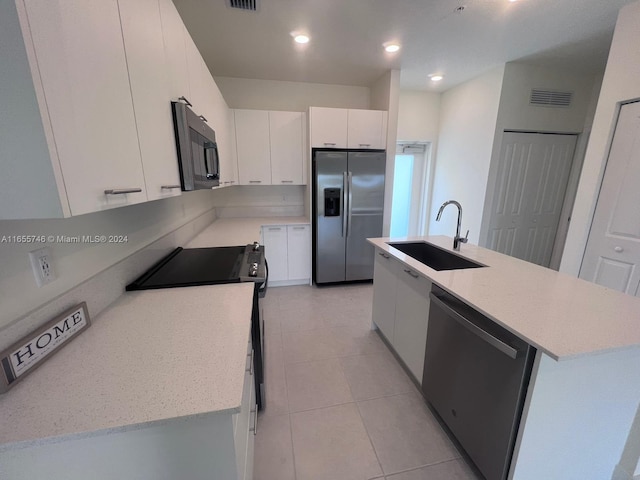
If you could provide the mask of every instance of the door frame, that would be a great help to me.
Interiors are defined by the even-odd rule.
[[[546,135],[576,135],[576,146],[573,157],[562,208],[555,239],[549,268],[555,270],[559,269],[562,254],[568,231],[568,225],[575,200],[589,136],[588,132],[567,132],[536,130],[504,129],[494,143],[485,196],[479,241],[479,245],[488,248],[490,219],[494,204],[494,192],[496,185],[504,134],[509,133],[541,134]]]

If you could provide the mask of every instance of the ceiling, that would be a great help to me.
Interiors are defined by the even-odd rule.
[[[401,69],[401,89],[443,91],[474,77],[495,66],[514,60],[551,66],[561,66],[591,74],[603,70],[619,8],[633,0],[466,0],[258,0],[258,10],[254,12],[231,9],[225,0],[173,0],[213,75],[220,76],[364,86],[369,86],[389,69]],[[305,32],[312,38],[308,45],[298,45],[293,42],[291,32]],[[403,47],[395,55],[383,51],[384,42],[399,42]],[[428,74],[443,73],[445,78],[437,84],[428,80]]]

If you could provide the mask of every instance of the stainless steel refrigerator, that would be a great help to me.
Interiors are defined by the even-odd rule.
[[[366,237],[382,237],[386,153],[382,151],[360,151],[314,150],[313,157],[313,277],[316,284],[350,281],[368,280],[373,278],[374,259],[374,248],[366,241]]]

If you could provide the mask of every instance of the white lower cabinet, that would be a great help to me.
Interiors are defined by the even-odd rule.
[[[269,271],[269,285],[274,282],[280,282],[288,279],[288,265],[287,242],[287,226],[262,226],[262,242],[265,248],[265,255],[268,263]]]
[[[252,365],[253,357],[251,341],[249,342],[242,400],[240,412],[235,414],[233,418],[234,432],[234,443],[236,460],[237,476],[237,480],[245,480],[253,478],[253,449],[257,424],[257,408],[254,381],[254,370]]]
[[[388,341],[393,345],[394,339],[394,329],[395,317],[396,297],[397,277],[396,272],[398,263],[387,254],[383,252],[377,251],[374,267],[374,286],[373,305],[372,309],[373,313],[373,321],[378,327]]]
[[[311,230],[309,224],[297,224],[295,225],[266,225],[262,227],[262,243],[265,248],[265,254],[269,268],[269,286],[282,286],[309,283],[311,276]]]
[[[374,274],[373,321],[418,382],[422,382],[423,367],[424,363],[429,307],[429,295],[432,283],[427,279],[384,252],[376,249],[376,257]]]
[[[405,266],[398,275],[396,298],[396,309],[393,345],[399,355],[417,380],[421,383],[423,372],[427,331],[427,324],[429,309],[429,293],[431,289],[431,282]]]

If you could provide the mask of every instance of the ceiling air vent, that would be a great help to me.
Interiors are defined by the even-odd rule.
[[[258,0],[226,0],[229,7],[246,11],[258,11]]]
[[[535,106],[556,107],[569,107],[571,103],[573,94],[572,92],[567,92],[538,89],[531,89],[530,104]]]

